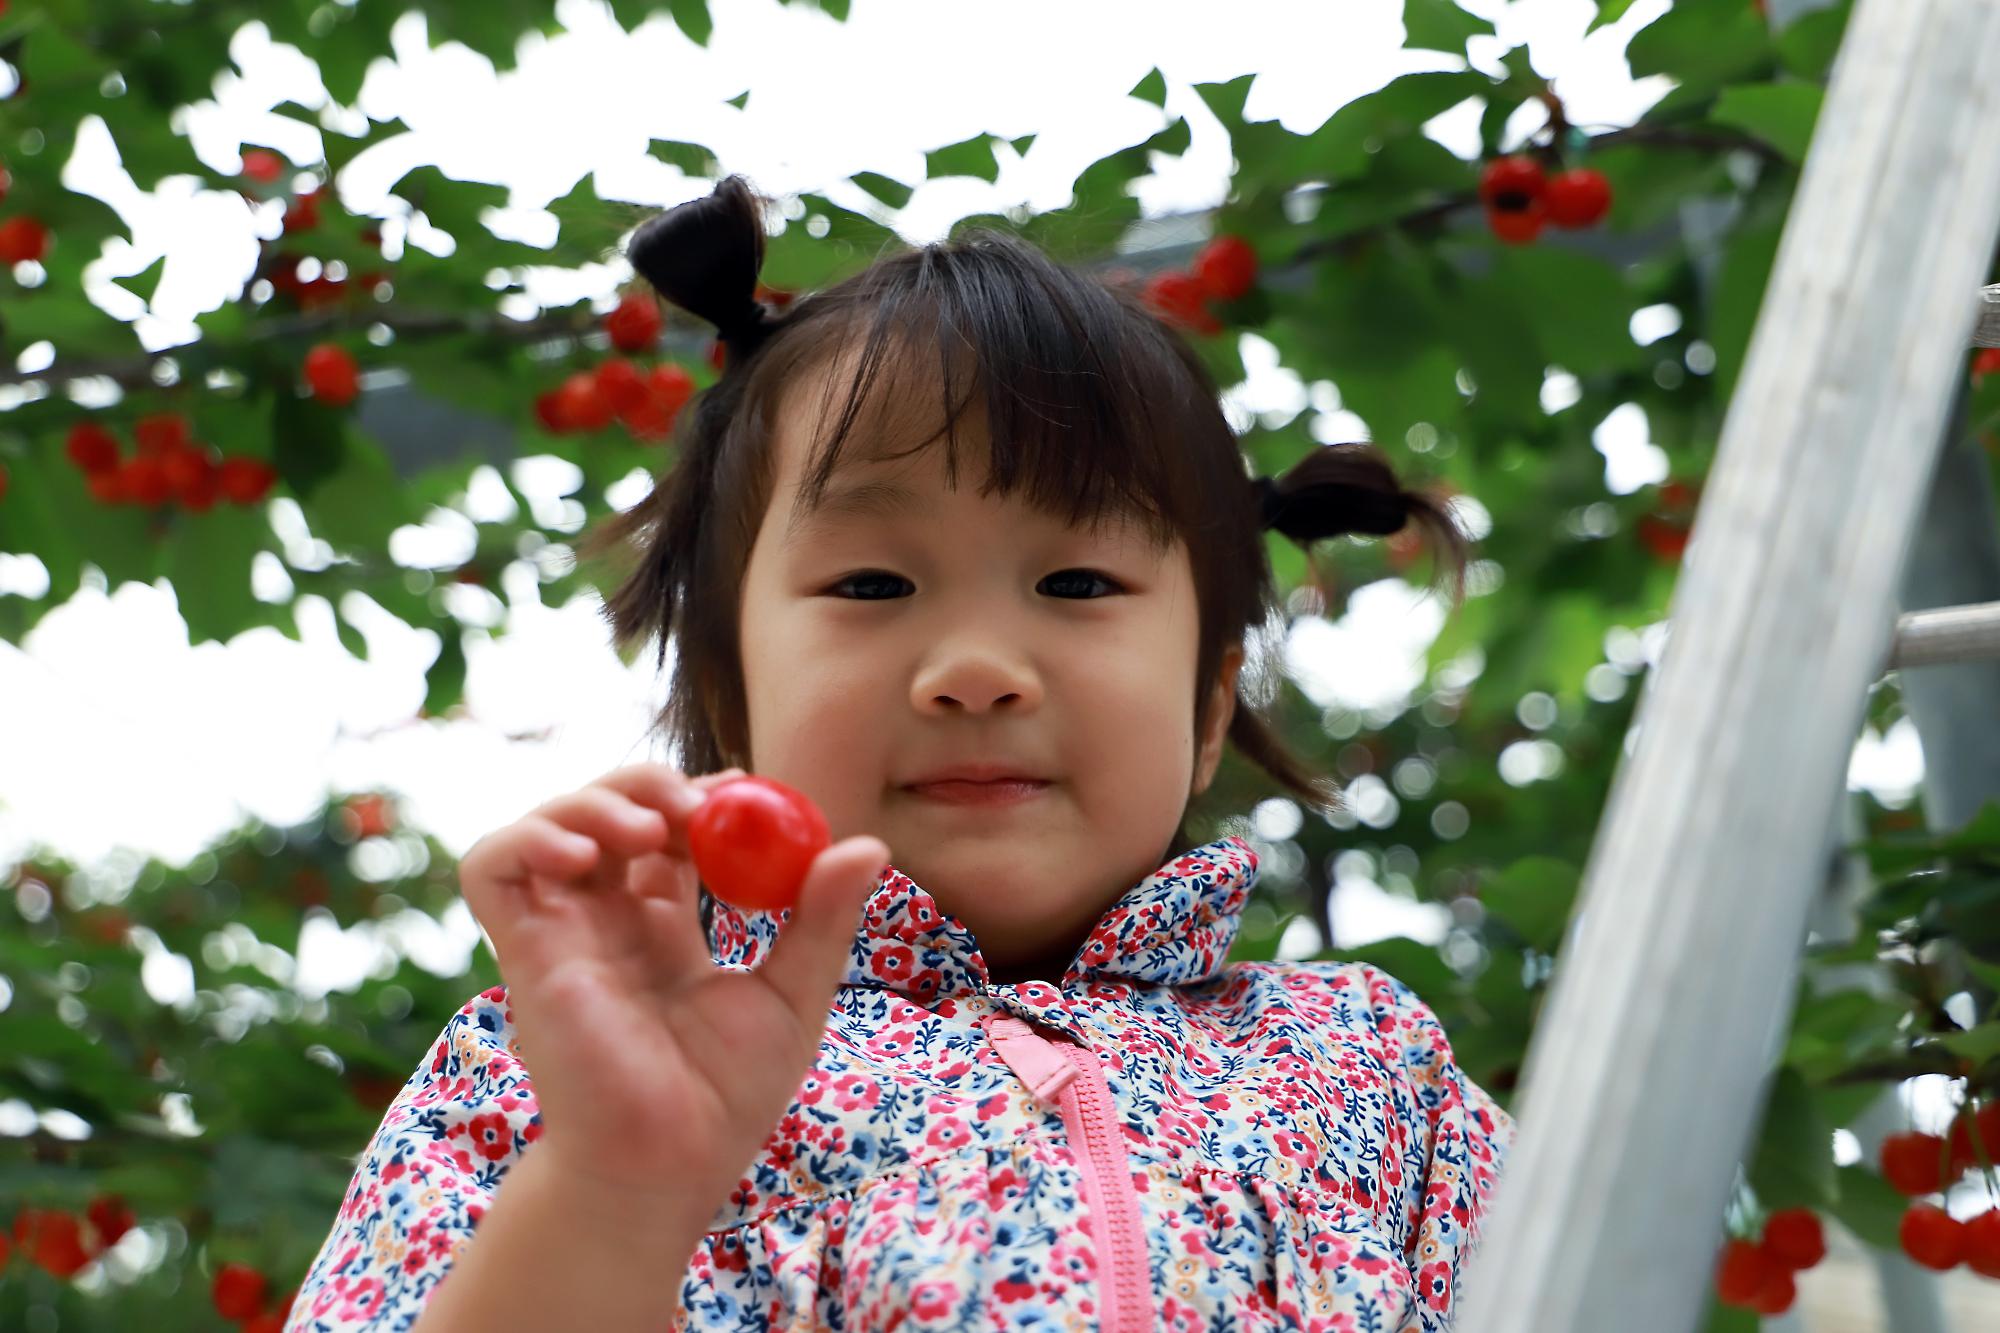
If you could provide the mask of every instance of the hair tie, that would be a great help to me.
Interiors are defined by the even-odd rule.
[[[1274,529],[1301,543],[1358,532],[1376,536],[1398,533],[1408,522],[1409,500],[1403,493],[1382,491],[1341,482],[1314,482],[1291,494],[1281,494],[1273,477],[1263,476],[1254,478],[1250,484],[1258,505],[1260,528]]]
[[[716,323],[718,338],[732,347],[747,353],[759,345],[778,325],[767,306],[762,302],[750,298],[732,314]]]
[[[1274,481],[1269,476],[1258,476],[1252,482],[1252,489],[1258,505],[1260,527],[1265,529],[1274,528],[1276,517],[1284,502],[1277,494]]]
[[[635,230],[626,249],[630,264],[666,301],[714,325],[733,362],[754,350],[782,323],[756,296],[764,253],[763,198],[738,174],[719,181],[709,195],[685,201],[649,218]]]

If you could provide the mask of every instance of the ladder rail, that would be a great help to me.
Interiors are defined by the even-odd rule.
[[[1555,1333],[1601,1327],[1609,1311],[1629,1333],[1688,1333],[1706,1308],[1724,1204],[1766,1090],[1772,1031],[1792,999],[1804,929],[1867,693],[1893,645],[1897,584],[1934,467],[1951,388],[1975,328],[1965,294],[1983,280],[2000,220],[2000,10],[1989,0],[1857,0],[1785,229],[1673,601],[1666,649],[1639,702],[1633,745],[1615,775],[1563,956],[1525,1061],[1517,1138],[1462,1290],[1461,1327],[1476,1333]]]

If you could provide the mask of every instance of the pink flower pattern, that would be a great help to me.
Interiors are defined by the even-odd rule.
[[[1036,1100],[991,1044],[980,1020],[999,1011],[1071,1036],[1098,1055],[1121,1117],[1161,1333],[1283,1329],[1322,1333],[1444,1333],[1516,1128],[1508,1113],[1460,1071],[1436,1014],[1396,978],[1361,962],[1224,962],[1258,871],[1252,845],[1231,835],[1168,861],[1106,911],[1058,983],[994,984],[970,930],[890,865],[866,904],[815,1067],[711,1223],[680,1279],[675,1331],[778,1329],[849,1333],[1096,1328],[1105,1240],[1084,1202],[1082,1149],[1069,1144],[1059,1109]],[[518,1050],[505,986],[479,993],[450,1019],[375,1131],[295,1303],[286,1333],[382,1333],[409,1328],[541,1123],[531,1078]],[[718,966],[755,968],[789,917],[717,904],[708,940]]]

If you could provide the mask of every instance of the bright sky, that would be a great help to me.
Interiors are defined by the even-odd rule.
[[[401,118],[413,134],[365,153],[341,184],[349,209],[385,212],[384,187],[417,162],[514,187],[504,227],[530,241],[554,228],[542,206],[594,169],[601,194],[664,206],[708,190],[645,154],[650,137],[698,140],[770,193],[817,189],[858,210],[880,207],[835,183],[862,169],[919,181],[924,151],[980,133],[1039,136],[1025,160],[1002,148],[999,180],[922,183],[893,225],[912,244],[940,238],[958,216],[1016,205],[1059,208],[1082,167],[1161,128],[1160,112],[1124,94],[1157,65],[1168,82],[1168,113],[1189,117],[1193,148],[1137,187],[1147,216],[1213,207],[1227,190],[1228,143],[1190,85],[1258,72],[1246,113],[1307,132],[1341,105],[1412,69],[1461,67],[1449,54],[1402,52],[1401,0],[1239,0],[1225,11],[1186,0],[1018,0],[1006,7],[935,0],[856,0],[848,23],[770,0],[717,3],[710,46],[694,47],[663,17],[625,36],[592,3],[558,0],[562,35],[526,41],[518,69],[503,76],[461,45],[430,50],[421,16],[407,15],[361,91],[364,112]],[[372,653],[364,663],[341,648],[324,601],[300,598],[301,644],[266,629],[191,648],[170,591],[142,584],[84,590],[40,622],[22,647],[0,646],[0,866],[41,845],[109,869],[152,854],[180,864],[244,818],[296,822],[332,791],[387,789],[454,853],[537,804],[649,753],[643,731],[664,691],[645,662],[627,670],[611,651],[593,599],[545,609],[518,567],[506,582],[505,636],[470,642],[466,719],[416,724],[430,641],[364,601],[356,610]],[[90,275],[92,299],[135,322],[149,348],[192,339],[195,315],[237,295],[277,217],[254,214],[238,196],[172,177],[148,197],[122,171],[102,127],[82,137],[68,180],[119,209],[135,238],[109,247]],[[1667,0],[1637,0],[1621,20],[1584,39],[1590,0],[1464,0],[1500,30],[1474,43],[1474,64],[1498,73],[1498,54],[1524,43],[1580,125],[1628,125],[1672,86],[1661,78],[1632,82],[1621,53],[1630,34],[1667,8]],[[1340,623],[1305,617],[1286,646],[1286,666],[1317,702],[1396,709],[1422,681],[1422,653],[1441,623],[1436,606],[1391,579],[1362,591]],[[273,145],[303,167],[319,158],[315,134],[269,110],[278,102],[324,103],[311,63],[251,23],[231,48],[240,69],[183,122],[199,155],[220,171],[237,171],[239,145]],[[1251,378],[1228,392],[1231,413],[1282,422],[1310,409],[1320,439],[1354,438],[1366,425],[1339,408],[1336,385],[1302,385],[1254,335],[1244,345]],[[1380,867],[1344,856],[1334,922],[1345,943],[1397,932],[1436,939],[1444,911],[1382,888]],[[342,948],[323,919],[306,926],[298,985],[309,993],[357,985],[376,952],[370,927]],[[1627,404],[1598,427],[1610,493],[1626,493],[1659,477],[1643,413]],[[1922,771],[1911,732],[1860,746],[1850,781],[1906,795]],[[442,971],[462,966],[478,929],[461,907],[441,938],[412,921],[390,927],[405,948]],[[612,266],[530,285],[541,300],[606,299],[626,273]],[[1430,123],[1426,132],[1464,158],[1476,155],[1479,103],[1469,102]],[[0,555],[0,596],[47,586],[39,562]],[[109,279],[141,271],[170,254],[152,311]],[[1298,812],[1285,801],[1255,811],[1256,831],[1282,838]],[[1672,331],[1677,317],[1663,306],[1633,320],[1640,343]],[[1529,746],[1508,775],[1534,781],[1541,753]],[[1555,372],[1543,400],[1556,411],[1574,382]],[[1541,123],[1532,105],[1509,126],[1516,142]],[[527,490],[563,469],[526,467],[515,478]],[[1378,777],[1367,796],[1378,811],[1396,798]],[[297,528],[297,508],[278,500],[273,523]],[[1286,951],[1309,956],[1319,941],[1293,935]],[[746,111],[725,104],[748,87]]]

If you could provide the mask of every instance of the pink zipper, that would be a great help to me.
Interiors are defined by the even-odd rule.
[[[1103,1309],[1099,1324],[1104,1333],[1152,1333],[1153,1315],[1146,1243],[1120,1124],[1109,1085],[1094,1054],[1073,1043],[1051,1041],[1025,1022],[1008,1014],[993,1014],[987,1021],[990,1040],[1039,1100],[1059,1105],[1072,1145],[1082,1144],[1086,1163],[1082,1178],[1086,1203],[1094,1217],[1101,1219],[1099,1240],[1110,1256],[1111,1275],[1100,1282]]]

